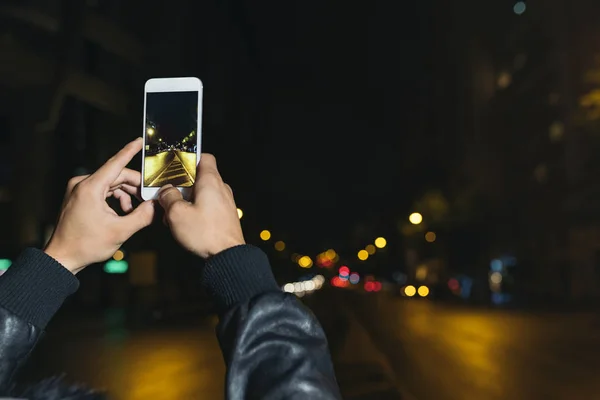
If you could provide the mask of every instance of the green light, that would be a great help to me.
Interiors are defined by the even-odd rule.
[[[8,269],[11,266],[12,262],[10,259],[0,259],[0,271],[4,271]]]
[[[123,260],[118,261],[116,260],[111,260],[107,262],[106,262],[104,266],[104,270],[106,273],[113,274],[122,274],[128,271],[128,262]]]

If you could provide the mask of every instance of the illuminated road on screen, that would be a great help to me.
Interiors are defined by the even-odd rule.
[[[167,151],[151,156],[145,156],[144,173],[144,186],[149,187],[160,187],[170,183],[174,186],[189,187],[193,185],[195,177],[196,154],[173,150],[175,151]]]

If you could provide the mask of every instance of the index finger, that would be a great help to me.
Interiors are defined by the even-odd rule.
[[[101,183],[105,186],[111,185],[119,176],[123,170],[131,160],[142,148],[142,138],[138,138],[129,143],[124,147],[93,174],[90,176],[90,180],[96,181]]]

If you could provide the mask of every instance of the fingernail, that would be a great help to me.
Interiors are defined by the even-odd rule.
[[[173,187],[173,185],[171,184],[167,184],[160,188],[159,192],[159,196],[162,196],[166,190]]]

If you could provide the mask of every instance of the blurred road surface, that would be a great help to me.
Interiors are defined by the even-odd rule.
[[[83,382],[93,387],[107,390],[112,400],[178,399],[223,399],[225,367],[214,331],[217,319],[195,311],[169,318],[166,314],[160,319],[135,320],[122,309],[112,309],[97,315],[67,315],[63,313],[48,326],[47,334],[38,346],[20,376],[19,382],[33,382],[65,372],[68,382]],[[391,379],[391,368],[382,362],[381,354],[375,349],[365,330],[355,321],[350,320],[326,293],[323,297],[315,296],[305,299],[322,320],[332,347],[337,378],[346,400],[376,399],[381,400],[401,400]]]
[[[69,382],[83,382],[93,387],[107,390],[111,399],[122,400],[160,399],[165,400],[196,399],[223,399],[225,367],[214,331],[216,318],[189,317],[179,323],[170,321],[137,327],[127,326],[123,310],[107,311],[101,318],[69,318],[59,325],[52,323],[48,328],[47,335],[38,346],[20,377],[20,381],[32,382],[65,372]]]
[[[417,400],[458,400],[481,399],[492,400],[583,399],[600,398],[600,327],[597,323],[600,316],[587,313],[535,313],[500,310],[475,309],[433,303],[426,300],[411,300],[392,297],[381,293],[370,295],[344,292],[344,302],[358,315],[379,349],[385,353],[391,363],[398,383]]]
[[[145,156],[144,175],[145,186],[150,187],[160,187],[169,183],[175,186],[188,187],[193,185],[195,173],[196,158],[196,154],[178,151],[166,151],[153,156]]]

